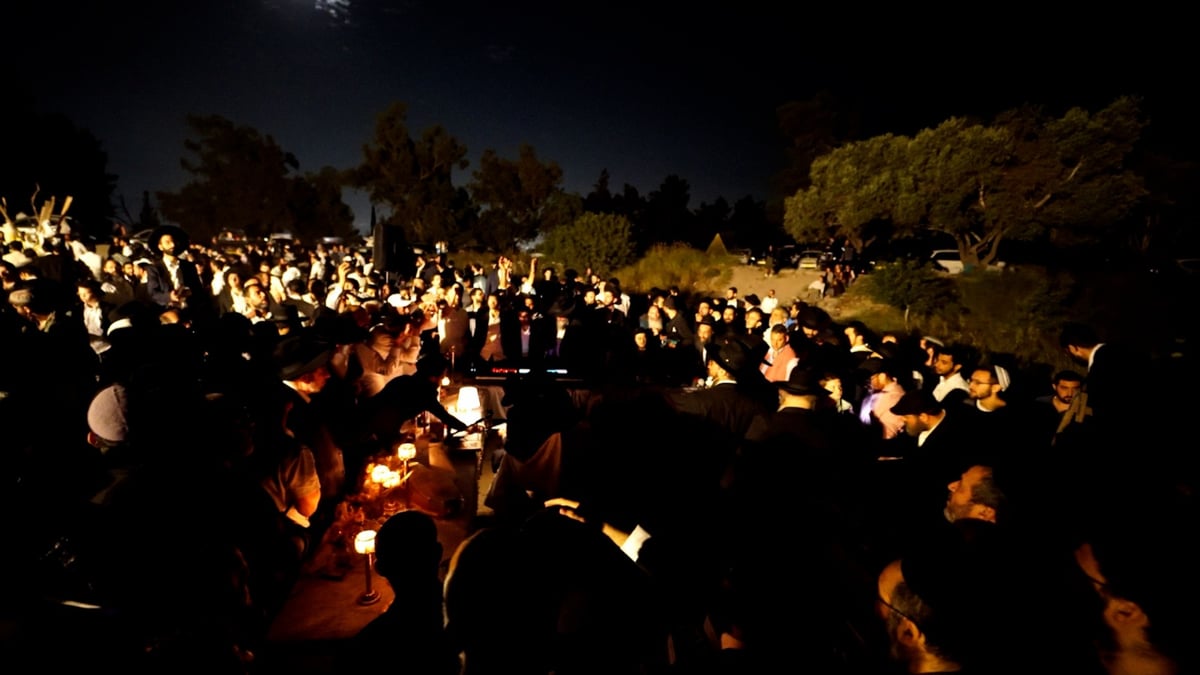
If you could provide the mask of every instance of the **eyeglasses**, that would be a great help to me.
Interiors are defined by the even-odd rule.
[[[906,613],[901,611],[888,602],[881,596],[877,594],[876,601],[888,610],[903,618],[908,620],[919,627],[919,623],[911,616]]]

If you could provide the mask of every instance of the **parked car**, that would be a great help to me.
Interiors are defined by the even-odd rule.
[[[826,254],[824,251],[810,249],[800,252],[797,257],[796,267],[801,270],[818,271],[822,269]]]
[[[930,258],[934,265],[951,274],[959,274],[963,272],[965,267],[958,249],[939,249],[933,251]],[[1003,269],[1007,264],[1002,261],[995,261],[988,266],[988,270],[995,271]]]

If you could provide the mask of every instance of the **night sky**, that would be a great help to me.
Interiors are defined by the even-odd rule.
[[[865,133],[912,133],[954,115],[989,115],[1025,102],[1098,109],[1120,94],[1142,94],[1159,138],[1178,133],[1180,153],[1196,147],[1181,131],[1191,127],[1196,108],[1182,57],[1188,54],[1183,17],[1090,16],[1049,25],[1045,16],[1011,14],[980,17],[887,15],[859,8],[841,11],[751,3],[696,4],[506,3],[334,0],[173,0],[157,3],[8,3],[0,10],[13,57],[4,59],[10,96],[24,96],[37,109],[62,113],[101,139],[119,190],[135,212],[143,190],[177,189],[187,178],[181,167],[186,114],[218,114],[271,135],[308,170],[356,165],[372,132],[375,115],[393,101],[407,102],[412,134],[438,122],[467,146],[472,165],[457,181],[465,184],[485,148],[512,159],[522,141],[563,168],[565,188],[585,195],[606,167],[615,192],[628,182],[645,196],[672,173],[690,182],[693,208],[718,197],[772,199],[770,178],[783,166],[785,142],[778,133],[776,106],[828,89],[859,110]],[[370,217],[362,195],[349,195],[360,227]]]

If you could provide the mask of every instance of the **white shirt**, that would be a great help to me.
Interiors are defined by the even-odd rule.
[[[941,402],[948,394],[957,389],[968,391],[968,385],[966,381],[962,376],[961,372],[957,372],[948,377],[944,376],[940,377],[938,383],[933,390],[932,394],[937,401]]]

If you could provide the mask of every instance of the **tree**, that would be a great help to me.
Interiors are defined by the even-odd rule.
[[[240,227],[250,236],[265,236],[277,232],[294,232],[295,218],[289,202],[294,190],[294,173],[300,164],[293,154],[282,149],[272,136],[262,134],[252,127],[240,126],[221,116],[188,116],[188,125],[196,137],[185,140],[184,146],[195,158],[182,157],[180,165],[194,177],[177,192],[159,191],[160,211],[166,220],[179,223],[195,234],[208,239],[227,227]]]
[[[581,269],[590,268],[602,275],[610,274],[633,261],[637,253],[633,238],[633,226],[623,215],[584,213],[572,223],[552,230],[546,234],[542,247],[548,258],[568,268]]]
[[[324,167],[318,172],[308,174],[293,181],[289,203],[294,215],[294,233],[298,236],[312,240],[325,236],[336,236],[348,238],[355,234],[353,225],[354,213],[342,198],[344,179],[343,173],[332,167]]]
[[[842,237],[858,251],[862,251],[878,237],[889,232],[905,195],[912,192],[908,161],[909,138],[888,134],[846,144],[813,162],[811,173],[812,184],[785,200],[784,229],[799,242],[816,242]]]
[[[540,232],[571,222],[571,218],[562,219],[564,215],[571,216],[570,209],[564,214],[561,210],[564,193],[561,186],[563,172],[555,162],[540,162],[534,148],[528,144],[521,144],[516,161],[502,158],[492,149],[486,150],[481,157],[479,169],[474,172],[474,179],[468,187],[475,202],[480,208],[481,233],[486,234],[489,243],[498,248],[509,244],[514,241],[531,239]]]
[[[0,196],[6,200],[9,214],[15,219],[19,212],[34,216],[31,198],[37,191],[39,201],[55,197],[60,204],[68,196],[73,197],[69,216],[76,226],[92,235],[107,236],[111,229],[110,219],[114,212],[112,201],[117,177],[107,171],[108,158],[99,141],[88,131],[77,127],[65,116],[36,114],[20,108],[18,99],[4,106],[0,114],[0,145],[4,150],[7,160],[0,165]]]
[[[1127,215],[1145,194],[1140,177],[1125,165],[1144,127],[1135,99],[1120,98],[1094,115],[1075,107],[1060,118],[1048,117],[1039,108],[1027,107],[1000,114],[990,126],[954,117],[911,138],[885,135],[845,145],[813,162],[811,186],[787,199],[785,226],[800,241],[816,236],[843,236],[859,250],[887,229],[898,235],[935,231],[954,238],[965,265],[987,264],[996,259],[1001,242],[1012,239],[1028,240],[1048,233],[1060,239],[1098,237]]]
[[[764,248],[769,244],[777,243],[781,234],[778,223],[771,223],[767,216],[766,203],[755,199],[750,195],[745,195],[734,204],[728,219],[727,232],[733,237],[729,240],[736,242],[739,247]]]
[[[917,216],[922,210],[930,228],[953,236],[965,264],[988,264],[997,258],[1000,244],[1007,239],[1028,240],[1047,232],[1059,245],[1102,237],[1137,205],[1146,193],[1140,176],[1125,166],[1144,128],[1137,100],[1125,96],[1095,114],[1074,107],[1059,118],[1049,117],[1038,107],[1024,107],[1001,114],[990,127],[950,119],[935,130],[919,133],[912,147],[917,200],[913,206]]]
[[[609,188],[610,178],[608,170],[603,168],[592,190],[583,200],[583,207],[587,212],[598,213],[613,213],[615,209],[615,199]]]
[[[468,167],[467,148],[439,125],[428,127],[417,141],[411,137],[407,125],[407,105],[396,101],[378,116],[373,141],[363,146],[363,162],[350,172],[350,183],[367,191],[372,203],[387,205],[390,211],[384,219],[383,223],[400,226],[410,241],[452,240],[460,229],[454,216],[459,196],[452,182],[452,171]]]
[[[810,172],[812,164],[817,158],[829,153],[842,142],[854,139],[858,132],[859,120],[857,115],[846,107],[835,95],[823,90],[810,99],[802,101],[792,101],[779,106],[776,112],[781,133],[788,141],[788,151],[789,165],[777,174],[774,181],[782,194],[791,194],[811,184]]]
[[[150,229],[155,228],[161,225],[161,220],[157,211],[152,205],[149,191],[143,191],[143,197],[142,206],[139,212],[138,221],[139,229]]]
[[[688,207],[690,200],[690,186],[688,182],[676,175],[668,175],[658,189],[650,193],[647,198],[644,216],[637,224],[639,246],[643,250],[656,243],[691,242],[695,234],[692,229],[694,217]]]
[[[702,248],[708,245],[716,235],[726,231],[729,226],[729,220],[732,210],[729,204],[724,197],[718,197],[713,203],[702,202],[695,212],[695,237],[690,243],[693,247]]]

